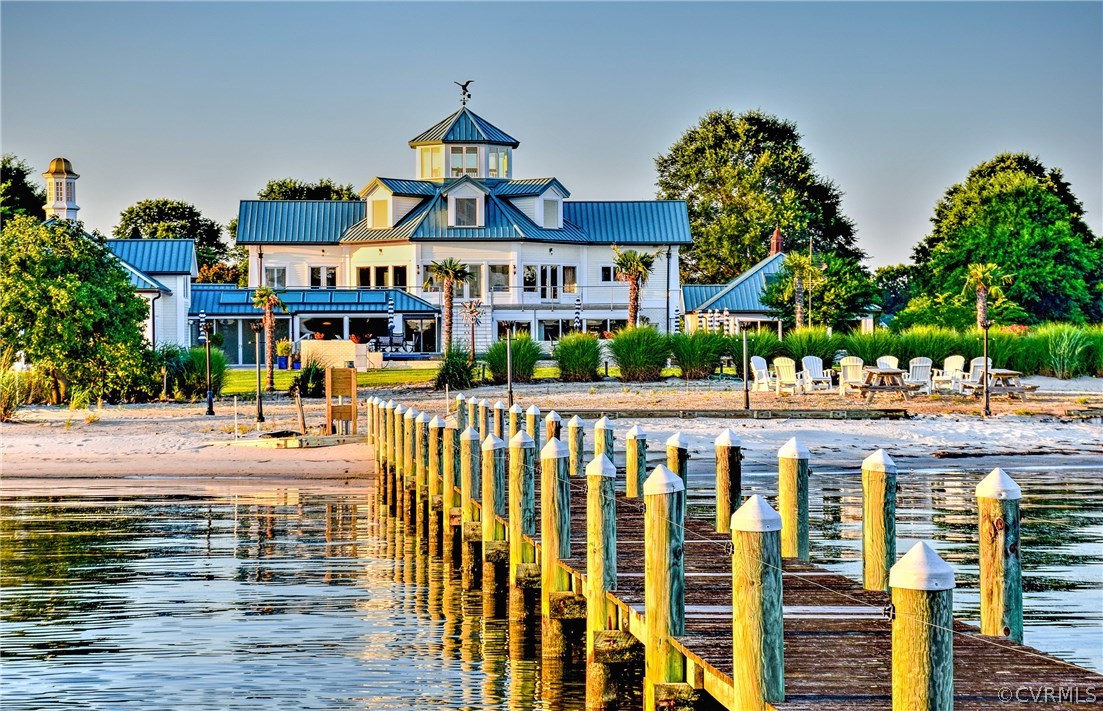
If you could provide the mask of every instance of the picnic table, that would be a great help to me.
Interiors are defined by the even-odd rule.
[[[907,384],[903,378],[908,371],[897,368],[874,366],[865,366],[863,370],[865,375],[864,383],[857,387],[870,403],[878,392],[898,393],[903,399],[908,400],[911,393],[920,388],[919,384]]]
[[[1027,393],[1033,392],[1038,389],[1038,385],[1023,385],[1020,379],[1022,374],[1018,371],[999,368],[988,368],[988,385],[989,393],[993,395],[1006,395],[1010,398],[1017,396],[1024,400]],[[983,390],[983,388],[973,388],[973,394],[978,397]]]

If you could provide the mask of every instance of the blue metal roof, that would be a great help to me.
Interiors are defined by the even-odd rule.
[[[287,289],[279,292],[279,296],[287,307],[287,313],[292,315],[320,313],[388,314],[388,301],[393,301],[395,311],[399,313],[436,313],[440,310],[430,303],[399,289]],[[192,297],[189,315],[196,316],[202,311],[211,316],[261,316],[263,311],[252,306],[254,289],[218,284],[194,284],[192,290]]]
[[[237,244],[337,244],[346,230],[365,218],[365,201],[331,201],[281,200],[275,201],[247,200],[240,203]]]
[[[106,241],[107,248],[120,259],[141,272],[146,276],[154,274],[197,274],[197,264],[195,254],[195,241],[190,239],[111,239]]]
[[[409,142],[410,147],[439,143],[480,143],[507,145],[515,148],[519,146],[518,141],[472,112],[464,106]]]
[[[503,181],[493,187],[494,194],[504,197],[516,197],[540,195],[553,185],[566,197],[570,196],[569,191],[555,178],[540,178],[536,179],[515,180]]]
[[[712,284],[708,285],[684,285],[681,287],[682,293],[683,309],[683,313],[693,312],[697,310],[701,304],[710,299],[727,286],[723,284]]]
[[[711,297],[691,309],[686,302],[686,312],[710,310],[716,309],[722,311],[726,309],[732,312],[767,312],[771,309],[762,303],[761,298],[769,281],[781,271],[785,257],[784,252],[765,258],[732,281]],[[683,302],[687,299],[685,290],[693,287],[683,287]]]
[[[155,279],[143,273],[117,256],[116,259],[127,273],[132,287],[138,291],[156,291],[171,295],[172,291]]]
[[[692,243],[685,201],[605,201],[601,202],[575,201],[564,201],[563,206],[563,219],[575,224],[585,233],[587,242],[595,244],[638,245],[679,245]]]
[[[419,197],[435,195],[441,184],[430,181],[376,177],[373,182],[377,181],[387,188],[393,194],[398,196]]]

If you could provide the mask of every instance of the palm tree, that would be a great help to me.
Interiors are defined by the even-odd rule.
[[[982,330],[988,321],[988,297],[998,301],[1005,297],[1000,285],[1011,285],[1014,275],[1004,274],[998,265],[993,263],[973,263],[968,266],[963,291],[966,295],[975,289],[976,297],[977,327]]]
[[[286,307],[275,290],[265,285],[254,290],[253,299],[253,306],[264,311],[262,320],[265,336],[265,350],[267,383],[266,390],[270,392],[274,390],[274,371],[275,309],[286,312]]]
[[[451,347],[452,340],[454,287],[458,284],[470,283],[474,278],[474,274],[467,265],[454,258],[449,258],[439,262],[432,262],[427,269],[429,276],[425,281],[424,288],[428,289],[432,287],[434,279],[440,282],[442,294],[442,317],[443,325],[442,352],[446,353]],[[473,354],[474,348],[474,342],[471,346]]]
[[[638,252],[634,250],[620,251],[614,244],[612,248],[615,255],[614,266],[617,279],[628,283],[629,287],[628,318],[628,327],[637,326],[640,304],[640,289],[647,281],[654,268],[654,262],[659,253]]]
[[[813,266],[810,258],[798,252],[792,252],[785,255],[785,269],[794,276],[794,306],[795,328],[802,328],[804,324],[805,286],[805,278],[810,277]]]

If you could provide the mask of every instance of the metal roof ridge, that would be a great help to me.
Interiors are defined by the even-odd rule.
[[[119,256],[112,253],[116,260],[127,270],[131,272],[140,279],[159,289],[159,290],[171,295],[173,291],[154,278],[145,273]]]
[[[697,310],[701,311],[727,294],[731,292],[761,270],[772,261],[778,258],[784,258],[785,254],[783,251],[764,258],[727,284],[727,286],[704,302],[698,305]]]

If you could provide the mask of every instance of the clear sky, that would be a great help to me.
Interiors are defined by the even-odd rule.
[[[78,199],[85,223],[109,233],[123,208],[141,199],[161,196],[187,200],[223,224],[272,177],[331,178],[361,188],[373,175],[412,177],[414,160],[405,142],[454,110],[459,102],[454,80],[474,79],[472,109],[522,141],[514,162],[516,177],[558,176],[577,199],[646,199],[655,196],[654,158],[710,108],[761,109],[796,121],[819,170],[846,193],[844,205],[875,265],[903,261],[926,232],[935,201],[973,166],[1001,151],[1026,151],[1065,171],[1095,233],[1103,231],[1103,3],[610,3],[606,4],[454,3],[1,3],[0,140],[4,151],[17,153],[41,172],[57,154],[70,158],[79,174]]]

